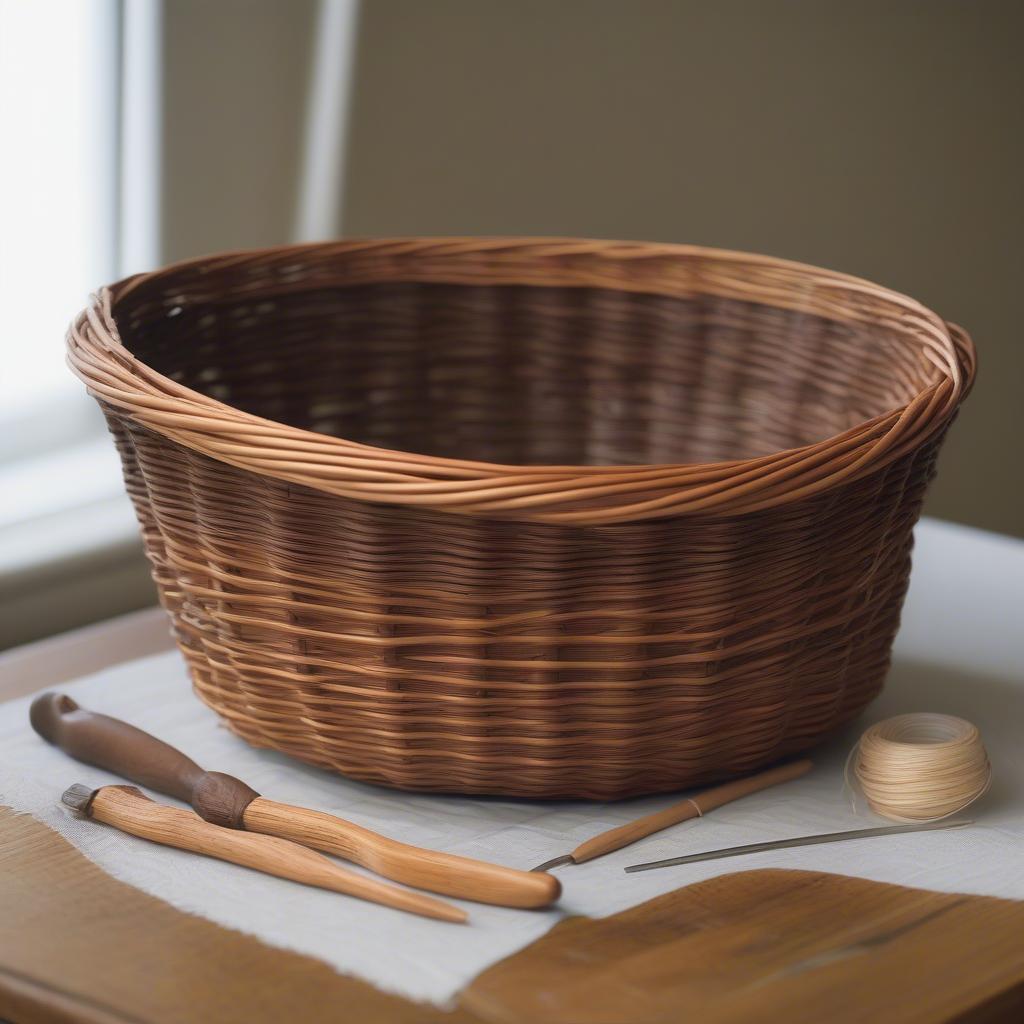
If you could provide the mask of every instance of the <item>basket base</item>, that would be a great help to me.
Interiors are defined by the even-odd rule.
[[[852,708],[825,733],[790,738],[787,742],[733,761],[717,763],[712,767],[694,765],[681,744],[677,757],[653,764],[641,756],[617,762],[602,761],[598,771],[559,763],[558,759],[546,759],[541,763],[525,764],[521,762],[467,764],[462,772],[452,771],[450,759],[412,755],[392,765],[368,767],[365,759],[350,760],[325,754],[298,735],[270,743],[264,730],[251,728],[249,717],[235,713],[218,698],[216,687],[196,682],[193,688],[197,696],[215,711],[229,730],[255,748],[276,750],[304,763],[337,773],[355,781],[406,791],[432,794],[516,798],[535,800],[584,800],[606,802],[680,791],[748,775],[772,764],[809,751],[828,738],[829,734],[854,718],[881,692],[881,683],[865,694],[862,705]]]

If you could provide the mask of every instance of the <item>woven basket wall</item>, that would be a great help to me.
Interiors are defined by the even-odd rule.
[[[974,353],[967,335],[907,297],[850,277],[773,259],[677,246],[534,239],[409,239],[353,242],[214,256],[129,279],[104,290],[69,332],[69,361],[102,405],[117,443],[157,582],[198,693],[241,737],[361,779],[414,789],[552,797],[612,798],[680,788],[751,770],[809,747],[863,708],[882,686],[908,580],[912,532],[943,434],[973,380]]]

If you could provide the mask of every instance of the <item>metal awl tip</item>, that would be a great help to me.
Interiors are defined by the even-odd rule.
[[[543,863],[531,869],[531,872],[546,872],[552,868],[568,864],[575,863],[573,856],[570,854],[554,858]]]
[[[96,790],[82,784],[73,784],[61,795],[61,802],[77,814],[89,817],[89,812]]]

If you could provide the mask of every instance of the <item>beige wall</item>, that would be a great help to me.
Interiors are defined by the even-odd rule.
[[[948,441],[927,511],[981,527],[1024,535],[1024,499],[1018,450],[1024,431],[1024,346],[1019,342],[1024,204],[1021,196],[1024,3],[982,0],[363,0],[343,217],[346,234],[538,233],[684,241],[771,253],[860,274],[911,294],[972,331],[981,353],[980,382]]]
[[[162,260],[167,262],[221,249],[268,246],[288,241],[292,231],[296,183],[299,172],[308,72],[315,19],[315,0],[165,0],[163,7]]]

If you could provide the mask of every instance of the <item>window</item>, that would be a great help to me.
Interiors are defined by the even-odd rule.
[[[74,577],[95,579],[99,594],[104,573],[126,573],[132,558],[142,570],[134,519],[121,482],[119,462],[96,405],[64,363],[64,337],[69,323],[100,285],[156,262],[158,177],[156,167],[159,0],[0,0],[0,136],[5,142],[0,167],[0,480],[0,645],[32,638],[37,618],[49,617],[52,631],[75,623],[72,616],[62,620],[58,605],[74,591]],[[78,599],[85,606],[96,599],[92,594]]]
[[[0,459],[9,460],[76,435],[86,423],[95,423],[79,386],[63,363],[63,338],[67,325],[95,287],[114,276],[116,265],[117,109],[117,37],[116,4],[108,0],[86,3],[75,0],[0,0],[0,122],[7,158],[0,162],[0,305],[4,370],[0,383]]]

